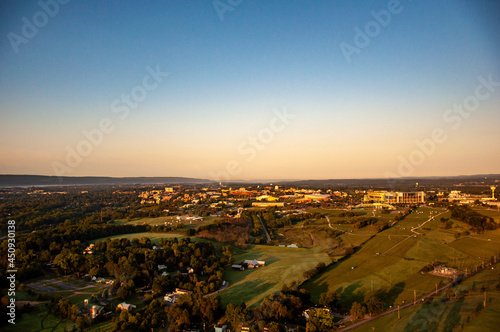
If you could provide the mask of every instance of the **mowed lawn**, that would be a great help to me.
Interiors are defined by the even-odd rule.
[[[220,293],[223,304],[234,303],[240,304],[244,301],[248,307],[256,304],[269,295],[280,291],[284,284],[288,285],[292,282],[302,280],[304,272],[314,267],[321,262],[327,264],[331,261],[326,253],[321,252],[321,248],[314,248],[310,249],[302,248],[290,248],[273,246],[255,245],[244,253],[235,256],[235,262],[238,263],[246,259],[256,259],[266,261],[266,266],[257,269],[241,271],[235,271],[229,268],[225,270],[225,280],[229,281],[229,288]]]

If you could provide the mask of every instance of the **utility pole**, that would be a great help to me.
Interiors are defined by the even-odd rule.
[[[484,308],[486,308],[487,297],[486,292],[485,290],[484,297]]]
[[[437,295],[438,291],[438,285],[436,282],[436,291],[435,295]]]
[[[398,305],[398,321],[400,318],[400,305]]]

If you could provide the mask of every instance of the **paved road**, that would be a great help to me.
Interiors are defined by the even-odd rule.
[[[381,317],[386,316],[390,314],[395,313],[398,311],[398,307],[391,309],[377,316],[375,316],[365,319],[354,324],[348,327],[338,330],[339,331],[348,331],[356,328]],[[402,310],[423,302],[427,299],[436,295],[436,291],[434,291],[418,299],[417,300],[401,306],[400,305],[399,310]],[[438,289],[438,293],[439,293],[453,285],[453,283],[450,283]]]
[[[435,216],[432,216],[426,221],[419,226],[416,226],[411,228],[411,232],[420,235],[423,233],[416,232],[415,229],[418,229],[422,227],[428,222],[434,220],[434,218],[438,216],[447,212],[449,211],[447,210]],[[383,253],[381,254],[383,255],[395,248],[405,241],[414,236],[415,235],[408,235],[406,238],[401,241],[397,243],[392,247],[387,250]]]
[[[414,301],[399,307],[399,311],[421,303],[430,298],[453,286],[453,282],[440,288],[436,291],[434,291]],[[348,327],[343,328],[337,331],[348,331],[356,328],[372,321],[381,317],[394,313],[398,311],[397,306],[379,315],[368,318],[358,322]],[[495,264],[488,263],[480,272],[488,269]],[[468,278],[476,274],[475,273],[468,275]],[[463,278],[460,282],[466,279],[467,278]]]
[[[216,291],[205,295],[202,297],[206,298],[216,294],[228,288],[229,284],[229,281],[226,281],[225,285],[223,285]]]
[[[440,215],[444,214],[445,213],[449,211],[447,210],[444,211],[440,213],[435,216],[432,216],[426,221],[419,226],[417,227],[412,227],[410,231],[416,234],[420,235],[423,234],[415,231],[415,230],[420,228],[422,227],[428,222],[433,220]]]

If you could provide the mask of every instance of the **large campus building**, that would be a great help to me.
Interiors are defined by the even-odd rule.
[[[377,191],[370,191],[365,194],[364,199],[364,203],[374,203],[397,204],[406,204],[425,203],[425,192],[421,191],[415,192],[399,192]]]

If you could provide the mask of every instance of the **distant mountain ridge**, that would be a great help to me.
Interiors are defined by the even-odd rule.
[[[281,185],[302,186],[327,187],[335,186],[340,187],[360,187],[364,186],[371,187],[384,187],[393,185],[406,187],[413,186],[417,183],[421,186],[428,186],[437,183],[453,185],[458,181],[482,183],[483,185],[494,184],[500,184],[500,174],[479,174],[477,175],[441,176],[409,177],[393,179],[377,178],[353,179],[320,179],[298,180],[243,180],[223,181],[225,185],[234,186],[249,184],[267,184],[271,183]],[[62,177],[38,175],[18,175],[0,174],[0,187],[41,186],[92,185],[123,185],[146,184],[215,184],[219,182],[213,180],[184,177],[108,177],[102,176]]]
[[[205,184],[215,183],[214,181],[203,179],[184,177],[105,177],[93,176],[71,177],[66,176],[62,177],[38,175],[16,175],[0,174],[0,187],[34,186],[46,186],[69,185],[88,185],[111,184],[194,184]]]
[[[327,179],[317,180],[313,179],[307,180],[287,181],[279,182],[280,184],[300,186],[304,186],[325,187],[329,186],[360,187],[364,186],[369,187],[407,187],[412,186],[417,187],[417,182],[419,187],[423,187],[435,185],[437,183],[444,185],[455,185],[459,182],[475,183],[485,185],[500,184],[500,174],[478,174],[476,175],[440,176],[407,177],[395,178],[376,178],[354,179]]]

